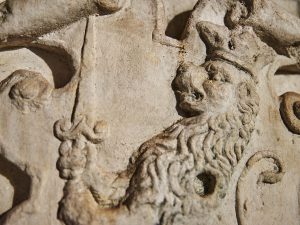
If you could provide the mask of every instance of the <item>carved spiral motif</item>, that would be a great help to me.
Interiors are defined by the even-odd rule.
[[[283,95],[282,96],[282,100],[280,110],[282,118],[285,124],[290,131],[296,134],[300,134],[300,94],[298,94],[294,92],[288,92]]]
[[[45,105],[48,101],[51,95],[53,88],[45,78],[39,73],[26,70],[18,70],[13,73],[10,76],[0,83],[0,93],[4,92],[5,89],[10,89],[8,94],[10,98],[13,105],[18,109],[24,113],[27,113],[31,111],[35,111]]]
[[[251,196],[252,192],[248,192],[245,190],[252,190],[253,192],[262,184],[267,184],[272,185],[277,183],[281,181],[286,171],[285,166],[280,158],[271,151],[260,151],[255,154],[249,159],[243,172],[239,179],[236,191],[236,211],[238,223],[240,225],[245,225],[249,223],[247,223],[248,217],[251,212],[248,206],[252,204],[251,200]],[[253,177],[256,179],[252,179],[252,182],[248,182],[251,181],[248,177]],[[265,167],[267,163],[270,166]]]

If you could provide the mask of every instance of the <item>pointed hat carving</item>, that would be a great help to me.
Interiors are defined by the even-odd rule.
[[[233,30],[229,30],[226,26],[217,25],[210,22],[203,21],[197,24],[197,29],[201,38],[204,42],[206,46],[207,50],[207,58],[211,60],[215,60],[217,59],[227,61],[244,70],[256,77],[261,69],[262,70],[264,66],[273,61],[275,54],[276,54],[274,50],[259,39],[251,27],[245,26],[236,26]]]

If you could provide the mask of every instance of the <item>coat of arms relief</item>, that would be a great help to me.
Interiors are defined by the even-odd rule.
[[[1,74],[0,93],[3,106],[1,110],[0,157],[0,183],[4,188],[0,224],[63,224],[72,225],[103,224],[195,224],[199,225],[220,224],[236,225],[257,224],[299,224],[300,218],[299,148],[300,122],[300,84],[289,85],[288,80],[296,81],[299,73],[300,49],[300,19],[271,0],[211,0],[189,1],[185,3],[162,0],[136,1],[99,0],[95,1],[8,1],[1,3],[0,47],[0,64]],[[177,17],[181,16],[182,29],[179,37],[168,30]],[[283,78],[287,84],[279,83]]]

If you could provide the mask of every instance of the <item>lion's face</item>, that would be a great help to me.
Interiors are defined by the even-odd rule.
[[[239,102],[239,92],[238,88],[240,83],[246,81],[249,76],[244,72],[239,70],[235,67],[225,62],[219,61],[210,61],[203,66],[187,65],[182,66],[179,70],[179,73],[174,81],[176,86],[176,92],[179,101],[178,106],[188,115],[194,116],[205,113],[208,115],[214,115],[224,113],[236,109]]]

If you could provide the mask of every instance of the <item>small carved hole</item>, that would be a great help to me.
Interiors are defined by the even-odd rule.
[[[205,197],[212,194],[214,192],[216,184],[216,177],[213,175],[209,173],[204,172],[204,173],[199,174],[195,179],[194,183],[194,187],[197,194],[198,194],[202,197]]]
[[[204,95],[202,93],[198,92],[193,92],[192,94],[192,98],[198,101],[203,99]]]
[[[235,48],[235,47],[232,41],[229,41],[228,43],[228,47],[230,50],[234,50]]]
[[[185,29],[185,27],[190,16],[192,11],[185,11],[175,16],[169,23],[166,29],[166,33],[165,31],[166,36],[168,36],[174,39],[181,40],[183,39],[183,36],[182,36]]]

